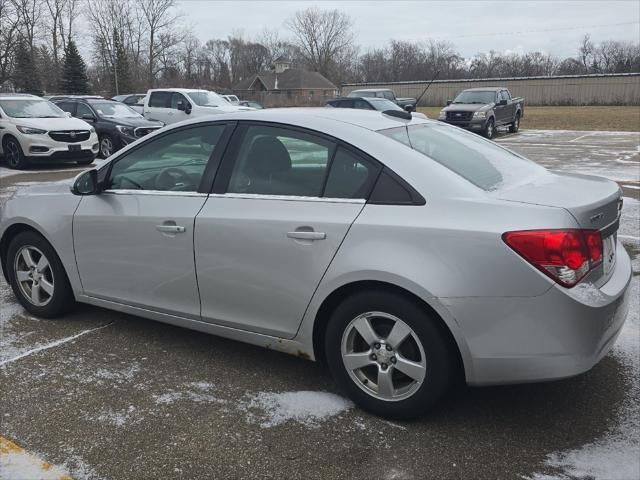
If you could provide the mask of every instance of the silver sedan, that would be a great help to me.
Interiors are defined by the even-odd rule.
[[[522,157],[474,134],[430,120],[355,110],[321,109],[276,109],[201,118],[162,129],[120,150],[99,168],[82,173],[73,182],[41,185],[19,191],[3,208],[0,223],[0,250],[3,272],[22,305],[34,315],[55,318],[80,301],[327,362],[339,387],[363,408],[387,417],[406,418],[424,414],[459,378],[471,386],[551,380],[576,375],[593,367],[611,348],[626,317],[631,265],[616,237],[622,196],[616,183],[597,177],[552,173]]]

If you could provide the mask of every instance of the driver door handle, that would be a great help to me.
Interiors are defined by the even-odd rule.
[[[322,240],[326,239],[326,233],[322,232],[308,231],[295,231],[286,233],[288,238],[303,240]]]
[[[156,225],[156,230],[157,230],[164,233],[183,233],[186,231],[185,227],[173,224],[163,224],[161,225]]]

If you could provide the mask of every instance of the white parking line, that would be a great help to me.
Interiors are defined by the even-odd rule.
[[[575,142],[593,134],[595,132],[591,132],[586,134],[573,139],[574,140],[570,140],[570,142]]]
[[[102,326],[86,330],[83,331],[75,335],[64,338],[39,347],[32,349],[17,356],[0,362],[0,367],[5,365],[16,361],[20,359],[38,352],[52,348],[71,341],[77,338],[86,334],[91,333],[98,330],[103,329],[115,323],[115,321],[114,321]]]

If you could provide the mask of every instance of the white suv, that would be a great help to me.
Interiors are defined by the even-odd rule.
[[[63,111],[52,103],[37,96],[24,94],[0,94],[0,150],[9,168],[22,169],[35,162],[89,164],[94,160],[98,152],[98,139],[94,128],[87,123],[77,118],[71,118]]]
[[[166,89],[153,89],[148,91],[144,101],[143,115],[150,120],[160,121],[169,124],[196,117],[215,114],[254,110],[254,108],[232,105],[221,96],[213,92],[205,90],[173,88]]]

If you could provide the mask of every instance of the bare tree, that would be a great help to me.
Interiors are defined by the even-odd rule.
[[[15,8],[15,4],[10,0],[0,0],[0,86],[10,78],[15,60],[15,49],[18,37],[20,24],[18,14]]]
[[[286,21],[286,25],[292,32],[294,36],[294,42],[301,52],[308,66],[324,75],[329,75],[336,58],[343,57],[349,51],[353,51],[356,36],[353,30],[353,20],[346,14],[338,10],[321,10],[314,7],[296,12],[292,18]]]
[[[152,88],[154,84],[156,75],[168,66],[166,61],[169,51],[181,42],[185,35],[176,35],[174,30],[181,16],[173,11],[176,5],[175,0],[138,0],[142,11],[148,37],[147,50],[148,48],[148,67],[147,74],[149,87]],[[159,57],[163,58],[163,66],[159,69],[156,62]]]
[[[594,50],[594,46],[589,34],[585,34],[582,38],[578,49],[580,60],[584,67],[584,71],[586,72],[589,70],[592,63]]]
[[[32,55],[36,46],[35,42],[42,19],[42,4],[40,0],[11,0],[18,17],[20,25],[20,36],[26,43]]]

